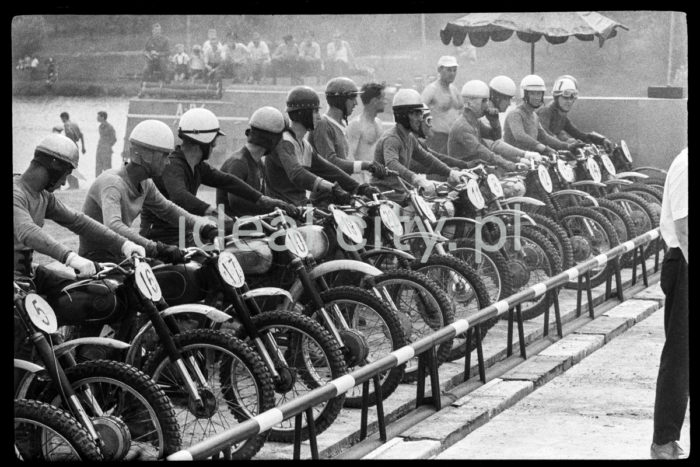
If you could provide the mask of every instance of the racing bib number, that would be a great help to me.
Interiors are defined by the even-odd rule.
[[[225,282],[230,285],[237,288],[243,286],[245,282],[245,275],[237,259],[232,253],[224,251],[219,255],[217,264],[220,275],[222,279]]]
[[[399,219],[394,210],[389,205],[385,204],[381,204],[379,208],[380,217],[383,223],[393,234],[398,236],[403,235],[403,229]]]
[[[627,145],[625,141],[621,139],[620,144],[621,148],[624,155],[627,160],[631,163],[633,162],[631,154]]]
[[[419,208],[421,212],[425,215],[429,222],[433,223],[437,221],[437,219],[430,206],[421,196],[416,196],[416,200]]]
[[[30,292],[25,298],[24,305],[31,322],[39,329],[47,333],[54,333],[57,329],[57,321],[55,313],[49,304],[40,296]]]
[[[156,279],[150,266],[146,262],[141,262],[137,264],[135,271],[135,280],[138,290],[147,298],[155,302],[160,300],[162,296],[160,287]]]
[[[487,177],[487,183],[493,195],[497,197],[497,198],[504,197],[504,193],[502,187],[498,178],[493,174],[489,174]]]
[[[586,161],[588,171],[593,181],[597,182],[601,182],[602,176],[598,163],[594,159],[590,158]]]
[[[309,253],[307,245],[303,236],[298,230],[294,229],[288,229],[285,235],[285,247],[294,255],[302,258],[306,257]]]
[[[557,166],[558,170],[562,177],[565,181],[570,183],[575,180],[575,176],[572,168],[566,162],[562,160],[557,160]]]
[[[483,197],[479,188],[478,182],[472,179],[467,182],[466,189],[468,198],[473,205],[474,205],[475,209],[482,209],[485,205],[485,201]]]
[[[538,169],[538,174],[540,182],[543,187],[547,193],[551,193],[553,188],[551,178],[548,172],[547,168],[542,165],[539,165],[537,171]]]
[[[611,160],[607,154],[601,154],[601,158],[603,165],[608,173],[612,175],[616,175],[616,170]]]
[[[332,212],[334,219],[340,231],[351,241],[356,244],[360,244],[363,239],[362,233],[358,225],[354,222],[352,220],[348,214],[339,209],[333,209]]]

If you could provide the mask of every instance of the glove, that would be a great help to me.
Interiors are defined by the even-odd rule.
[[[124,256],[128,258],[135,254],[142,257],[146,257],[146,252],[144,247],[138,245],[131,241],[128,240],[124,242],[121,248],[121,251]]]
[[[156,251],[155,258],[167,263],[180,263],[184,262],[184,252],[174,245],[169,245],[159,241],[156,244]]]
[[[418,179],[415,183],[418,187],[419,192],[423,192],[427,196],[434,196],[435,192],[435,186],[433,182],[425,179]],[[451,171],[451,176],[453,172],[458,172],[456,171]]]
[[[457,184],[461,183],[461,178],[464,174],[460,171],[456,170],[451,170],[448,177],[448,182],[452,183],[453,184]]]
[[[214,224],[206,224],[200,228],[200,236],[203,241],[207,242],[211,242],[215,239],[218,234],[218,227]]]
[[[282,200],[270,197],[263,194],[256,204],[262,208],[268,210],[273,211],[276,207],[282,209],[288,216],[296,218],[300,215],[299,209],[295,206]]]
[[[519,162],[514,164],[515,168],[514,170],[516,171],[525,170],[529,167],[529,164]]]
[[[536,160],[534,161],[539,162],[542,160],[542,156],[537,152],[527,151],[525,151],[524,157],[527,159]]]
[[[352,198],[350,194],[346,191],[336,182],[334,184],[331,192],[332,194],[333,201],[337,204],[343,205],[350,204]]]
[[[367,170],[375,176],[379,178],[384,178],[387,174],[385,166],[380,163],[376,161],[370,162],[363,162],[362,167],[363,170]]]
[[[357,187],[356,193],[361,196],[366,196],[364,197],[372,198],[373,193],[374,194],[379,194],[380,192],[377,188],[371,185],[367,184],[362,184]]]
[[[95,263],[85,258],[80,256],[76,252],[71,252],[66,259],[65,265],[78,271],[76,275],[77,278],[85,278],[90,277],[96,274],[96,270]]]
[[[614,146],[612,142],[607,138],[606,137],[603,141],[603,145],[608,153],[611,154],[614,148]]]
[[[574,151],[586,145],[587,144],[581,141],[577,141],[575,142],[574,142],[567,144],[567,150],[572,151]]]
[[[554,156],[558,157],[558,155],[557,151],[550,147],[546,146],[545,145],[545,149],[542,152],[543,154],[552,157],[550,156]]]

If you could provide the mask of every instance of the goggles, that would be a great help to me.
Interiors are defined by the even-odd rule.
[[[424,121],[427,125],[432,126],[433,117],[432,116],[430,113],[424,113],[422,117],[423,123]]]
[[[562,92],[561,97],[563,97],[570,100],[574,100],[578,98],[578,92],[574,90],[566,90]]]

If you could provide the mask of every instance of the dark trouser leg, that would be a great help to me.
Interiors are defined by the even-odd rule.
[[[679,440],[689,396],[689,324],[688,267],[679,248],[670,248],[665,256],[661,273],[661,287],[665,295],[664,324],[666,340],[662,351],[656,389],[656,395],[654,411],[654,429],[653,440],[657,445]]]

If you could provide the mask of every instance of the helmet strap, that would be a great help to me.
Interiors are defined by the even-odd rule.
[[[39,153],[35,155],[33,160],[46,169],[48,176],[46,188],[54,188],[52,189],[60,188],[55,186],[59,180],[67,174],[72,173],[72,167],[68,164],[55,158],[47,154]]]
[[[268,152],[274,149],[282,138],[282,133],[275,133],[263,130],[253,127],[246,129],[245,133],[248,142],[259,146],[265,148],[266,152]]]
[[[289,116],[291,120],[300,124],[308,131],[314,130],[314,126],[313,115],[314,109],[300,109],[289,112]]]

